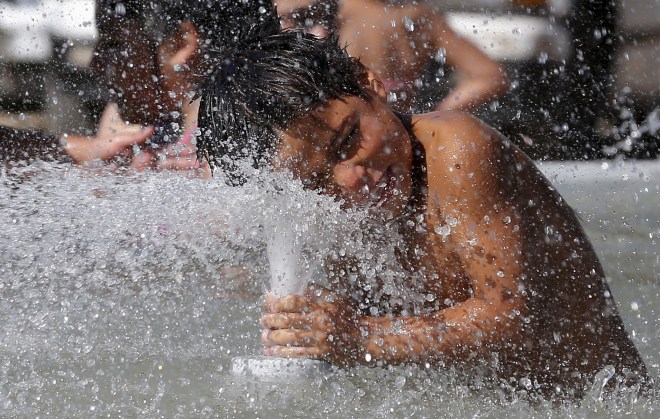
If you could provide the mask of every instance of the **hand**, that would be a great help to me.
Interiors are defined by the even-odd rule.
[[[67,136],[65,149],[75,162],[81,164],[97,160],[105,160],[119,156],[129,157],[132,153],[132,146],[144,143],[153,133],[153,127],[144,128],[138,125],[126,124],[121,118],[116,104],[110,103],[103,112],[95,137]]]
[[[211,170],[207,162],[200,163],[197,157],[197,150],[195,145],[190,142],[179,142],[169,146],[164,149],[156,169],[159,170],[168,170],[180,172],[188,172],[191,176],[198,177],[205,179],[211,176]]]
[[[265,313],[262,317],[260,323],[263,328],[262,341],[265,346],[265,354],[270,356],[293,357],[305,357],[326,360],[334,364],[345,365],[354,365],[363,351],[360,342],[361,333],[358,327],[355,310],[349,302],[326,289],[319,287],[309,287],[304,296],[292,295],[278,298],[271,294],[267,295],[264,302]]]

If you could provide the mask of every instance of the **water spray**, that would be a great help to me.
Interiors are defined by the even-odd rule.
[[[270,292],[279,297],[290,295],[302,295],[311,279],[313,269],[303,256],[303,249],[306,236],[309,232],[302,228],[304,223],[294,214],[288,211],[289,204],[283,195],[279,194],[275,198],[277,210],[269,217],[265,217],[264,226],[270,270]],[[268,380],[270,377],[279,380],[295,381],[310,379],[330,370],[330,364],[320,360],[304,358],[293,358],[269,356],[252,356],[250,357],[236,357],[232,359],[232,374]]]

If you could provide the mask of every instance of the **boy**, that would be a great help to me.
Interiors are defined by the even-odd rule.
[[[214,167],[220,166],[232,182],[243,181],[236,159],[249,159],[256,165],[289,170],[308,186],[352,205],[372,208],[374,216],[399,221],[406,241],[401,264],[425,278],[418,286],[433,297],[430,310],[412,316],[397,310],[377,315],[359,310],[360,281],[342,281],[335,290],[311,288],[305,296],[267,297],[261,322],[266,355],[320,358],[339,365],[372,365],[407,364],[466,367],[486,362],[498,377],[510,383],[533,382],[542,393],[579,397],[597,372],[613,364],[619,381],[647,380],[645,366],[626,333],[599,262],[573,212],[524,154],[498,133],[471,116],[450,111],[408,116],[394,114],[385,102],[383,86],[374,75],[341,50],[335,38],[320,39],[295,31],[280,31],[270,15],[274,10],[262,11],[263,20],[242,38],[236,37],[219,52],[212,77],[202,88],[199,120],[203,135],[199,140],[200,154]]]

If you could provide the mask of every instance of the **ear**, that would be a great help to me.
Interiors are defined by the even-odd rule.
[[[182,67],[190,62],[197,51],[198,47],[199,35],[195,26],[189,22],[182,22],[177,30],[172,33],[163,43],[160,49],[161,61],[164,64],[176,68]]]
[[[382,82],[379,78],[374,71],[368,68],[361,62],[357,59],[356,63],[358,67],[358,72],[357,72],[359,81],[363,86],[371,90],[377,94],[381,99],[386,100],[387,93]]]
[[[369,85],[368,87],[376,93],[381,99],[386,100],[387,94],[386,89],[385,91],[384,85],[375,72],[367,68],[366,70],[366,74]]]

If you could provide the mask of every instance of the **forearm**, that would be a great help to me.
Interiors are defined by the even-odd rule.
[[[472,298],[457,306],[431,314],[423,316],[395,317],[375,317],[365,316],[358,319],[363,341],[361,347],[364,351],[357,361],[362,364],[373,365],[402,364],[436,364],[441,362],[448,365],[464,361],[476,355],[483,356],[496,350],[511,342],[511,338],[518,331],[519,323],[512,309],[504,313],[490,306],[484,301]]]
[[[499,77],[485,77],[466,79],[462,80],[438,105],[436,109],[445,111],[454,110],[471,111],[493,100],[505,92],[508,86],[508,82],[504,76]]]

